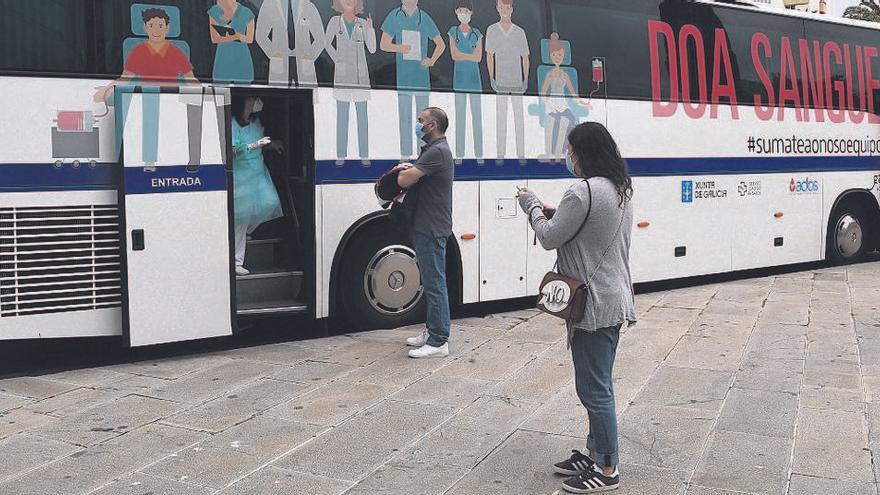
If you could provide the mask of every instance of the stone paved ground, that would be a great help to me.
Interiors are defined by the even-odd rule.
[[[572,371],[560,324],[531,310],[455,321],[450,360],[409,361],[401,342],[413,328],[266,346],[1,380],[0,393],[0,495],[216,494],[397,494],[404,495],[553,494],[561,482],[547,467],[573,449],[582,447],[587,426],[572,385]],[[620,421],[623,494],[878,494],[874,455],[880,451],[880,262],[839,269],[825,269],[637,296],[641,322],[623,336],[616,369]]]

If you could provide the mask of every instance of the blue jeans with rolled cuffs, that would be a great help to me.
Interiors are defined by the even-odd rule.
[[[587,410],[589,419],[589,433],[586,448],[595,456],[594,460],[599,467],[613,467],[619,464],[618,445],[618,428],[614,390],[612,380],[613,367],[620,335],[620,326],[597,329],[594,333],[574,329],[571,341],[571,350],[574,363],[576,387],[578,397]]]
[[[419,233],[412,233],[412,240],[418,264],[427,305],[427,317],[426,326],[429,336],[427,344],[434,347],[440,347],[448,341],[451,327],[451,320],[446,277],[446,247],[448,239],[444,237],[436,237]]]

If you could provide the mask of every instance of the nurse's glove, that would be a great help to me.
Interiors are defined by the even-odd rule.
[[[522,87],[522,89],[521,87],[523,93],[527,92],[529,83],[527,77],[523,82]]]
[[[267,146],[272,142],[270,137],[263,137],[257,141],[248,145],[247,147],[249,151],[254,151],[252,150],[260,149]]]
[[[498,91],[497,83],[496,82],[495,78],[490,78],[490,84],[493,91],[497,93]]]

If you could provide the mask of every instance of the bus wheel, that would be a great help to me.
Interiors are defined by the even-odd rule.
[[[851,201],[838,207],[831,219],[827,242],[827,258],[834,264],[847,264],[859,261],[863,258],[867,250],[869,236],[867,230],[868,226],[864,209],[856,202]]]
[[[369,232],[352,242],[356,249],[351,250],[340,283],[344,306],[349,323],[358,329],[393,328],[404,326],[423,320],[426,311],[420,275],[414,252],[409,243],[383,229]]]

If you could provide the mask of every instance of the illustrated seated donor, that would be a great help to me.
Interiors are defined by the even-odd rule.
[[[550,38],[541,40],[541,49],[542,65],[537,70],[539,93],[540,97],[539,102],[529,105],[529,114],[538,117],[545,130],[545,153],[538,158],[541,162],[564,163],[568,146],[567,137],[570,130],[589,115],[590,102],[580,98],[578,92],[578,74],[576,69],[570,65],[572,61],[571,46],[568,41],[560,40],[557,33],[553,33]]]
[[[103,87],[98,88],[94,98],[96,102],[105,102],[112,107],[114,103],[114,88],[124,88],[130,91],[139,88],[143,94],[142,101],[143,130],[142,135],[142,158],[145,170],[154,172],[158,157],[160,90],[162,86],[180,86],[182,93],[181,98],[187,101],[188,136],[189,146],[189,166],[198,166],[201,156],[201,131],[203,92],[189,59],[189,45],[184,41],[172,38],[180,37],[180,12],[177,7],[147,4],[133,4],[130,11],[132,32],[136,37],[126,39],[123,43],[124,70],[120,78]],[[120,99],[116,122],[116,156],[119,156],[123,132],[132,97],[130,92],[125,92]],[[219,127],[223,128],[223,110],[218,106]],[[225,139],[225,133],[221,132],[221,139]]]

